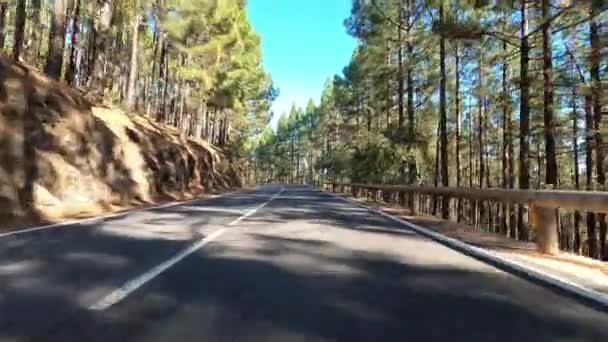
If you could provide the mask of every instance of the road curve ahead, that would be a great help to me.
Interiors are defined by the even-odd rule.
[[[0,238],[0,340],[75,341],[468,341],[608,341],[608,315],[480,262],[413,233],[396,223],[312,188],[270,186],[255,190],[173,207],[137,212],[121,218],[74,227],[65,227]]]

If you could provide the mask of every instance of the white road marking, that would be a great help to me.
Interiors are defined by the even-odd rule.
[[[227,228],[222,228],[208,235],[164,262],[156,266],[145,273],[127,282],[122,286],[89,307],[90,310],[99,311],[103,311],[120,302],[132,293],[142,286],[179,262],[188,256],[194,253],[226,232]],[[270,199],[229,223],[228,226],[234,226],[246,218],[254,214],[279,196],[284,190],[282,187],[281,190],[272,196]]]
[[[412,223],[394,215],[385,212],[381,209],[376,209],[347,197],[341,196],[331,192],[321,191],[324,193],[356,206],[367,209],[370,212],[384,217],[405,226],[416,233],[441,243],[455,250],[473,257],[483,262],[492,266],[499,265],[510,274],[518,273],[525,275],[528,279],[532,279],[577,296],[604,308],[608,308],[608,295],[604,294],[582,285],[563,278],[557,275],[548,273],[535,267],[504,256],[488,249],[481,248],[447,236],[422,226]]]
[[[172,207],[180,205],[185,205],[206,199],[219,198],[233,194],[236,192],[229,192],[221,195],[213,195],[203,198],[199,198],[183,201],[175,201],[155,206],[132,209],[110,214],[78,220],[74,220],[58,223],[28,228],[0,234],[0,238],[18,235],[54,228],[58,228],[73,225],[80,225],[99,222],[108,219],[127,215],[132,213],[157,209],[160,209]]]

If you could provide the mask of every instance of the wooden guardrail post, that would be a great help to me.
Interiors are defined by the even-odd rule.
[[[416,193],[412,191],[413,192],[409,192],[409,203],[410,215],[413,216],[417,215],[416,194]]]
[[[559,243],[558,234],[556,226],[556,209],[547,208],[533,205],[530,208],[530,216],[531,222],[536,231],[536,244],[539,252],[549,254],[557,254],[559,251]]]

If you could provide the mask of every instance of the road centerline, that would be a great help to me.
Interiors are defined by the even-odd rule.
[[[90,310],[97,311],[103,311],[122,301],[132,293],[176,264],[190,255],[194,253],[226,232],[228,228],[226,227],[217,230],[208,235],[176,254],[172,257],[161,263],[135,278],[130,280],[89,307]],[[271,198],[227,224],[227,227],[234,226],[243,220],[251,216],[277,198],[284,192],[284,187],[277,192]]]

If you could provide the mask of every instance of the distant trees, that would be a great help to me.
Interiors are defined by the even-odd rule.
[[[277,132],[265,131],[252,158],[263,167],[264,178],[288,181],[310,163],[308,180],[334,180],[380,183],[410,183],[515,188],[545,188],[606,190],[605,129],[603,125],[608,108],[605,88],[608,77],[606,40],[607,4],[597,0],[565,2],[556,0],[499,2],[496,6],[481,1],[353,0],[351,15],[345,20],[346,31],[359,40],[352,59],[341,74],[330,79],[318,104],[297,120],[299,147],[292,152],[280,123],[296,120],[286,115],[280,120]],[[535,239],[535,231],[528,228],[528,214],[523,206],[502,206],[463,201],[448,202],[436,200],[437,213],[445,217],[446,211],[483,229],[523,240]],[[606,216],[600,214],[558,212],[561,248],[608,260]]]
[[[43,71],[50,77],[70,84],[97,98],[109,102],[124,104],[129,109],[146,113],[159,122],[174,126],[186,135],[205,139],[219,145],[231,143],[243,146],[252,134],[259,133],[265,121],[270,102],[276,94],[269,75],[265,72],[261,63],[261,41],[248,20],[244,1],[237,0],[97,0],[93,1],[73,0],[18,0],[14,1],[0,1],[0,46],[13,57]]]

